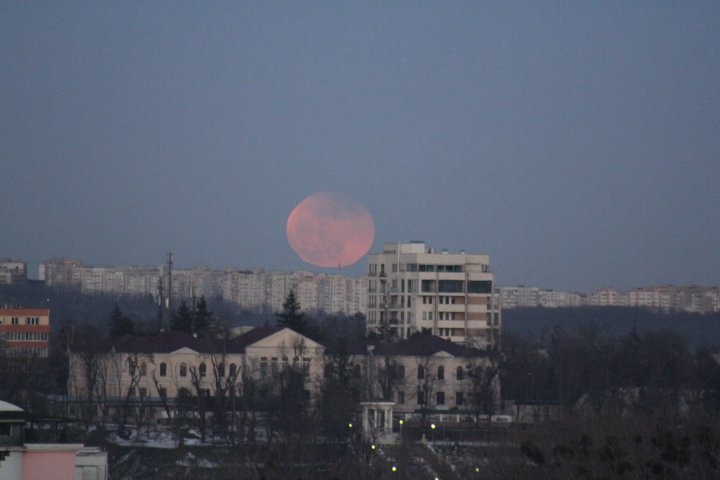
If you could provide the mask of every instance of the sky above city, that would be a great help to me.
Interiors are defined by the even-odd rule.
[[[386,242],[421,240],[438,249],[488,254],[499,285],[525,285],[583,291],[609,286],[620,288],[657,284],[720,285],[720,2],[672,2],[80,2],[3,1],[0,14],[0,256],[26,260],[31,268],[50,257],[75,257],[90,265],[152,265],[162,263],[165,252],[175,252],[176,265],[337,272],[305,264],[287,243],[287,217],[297,204],[316,191],[341,192],[367,207],[375,221],[374,253]],[[364,258],[342,272],[358,276],[366,271]]]

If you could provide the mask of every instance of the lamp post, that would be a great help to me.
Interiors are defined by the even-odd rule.
[[[435,423],[431,423],[430,427],[431,429],[431,441],[434,441],[434,432],[436,428],[436,424]]]

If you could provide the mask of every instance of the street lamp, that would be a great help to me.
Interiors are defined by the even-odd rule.
[[[436,428],[436,424],[432,423],[431,424],[430,426],[431,430],[431,440],[434,441],[434,432]]]
[[[397,472],[397,468],[394,464],[391,468],[392,473],[393,472]]]

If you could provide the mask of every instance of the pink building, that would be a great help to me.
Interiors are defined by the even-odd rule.
[[[14,405],[0,400],[0,480],[74,480],[79,478],[85,480],[105,480],[107,476],[107,455],[98,448],[88,448],[81,444],[61,443],[24,443],[25,411]]]

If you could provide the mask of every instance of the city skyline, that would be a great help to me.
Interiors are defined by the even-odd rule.
[[[709,1],[686,4],[540,4],[444,3],[419,5],[218,3],[208,6],[124,3],[91,5],[8,1],[0,9],[0,105],[0,250],[3,256],[25,259],[31,266],[57,256],[79,257],[89,264],[149,265],[173,251],[181,266],[197,265],[335,272],[308,267],[295,254],[286,239],[286,221],[294,206],[315,191],[345,192],[366,206],[374,219],[376,235],[370,253],[380,251],[384,242],[418,240],[456,251],[464,250],[491,255],[498,285],[528,284],[561,290],[589,291],[611,285],[616,288],[668,284],[719,285],[720,185],[720,5]],[[363,259],[342,272],[358,276],[365,270]]]

